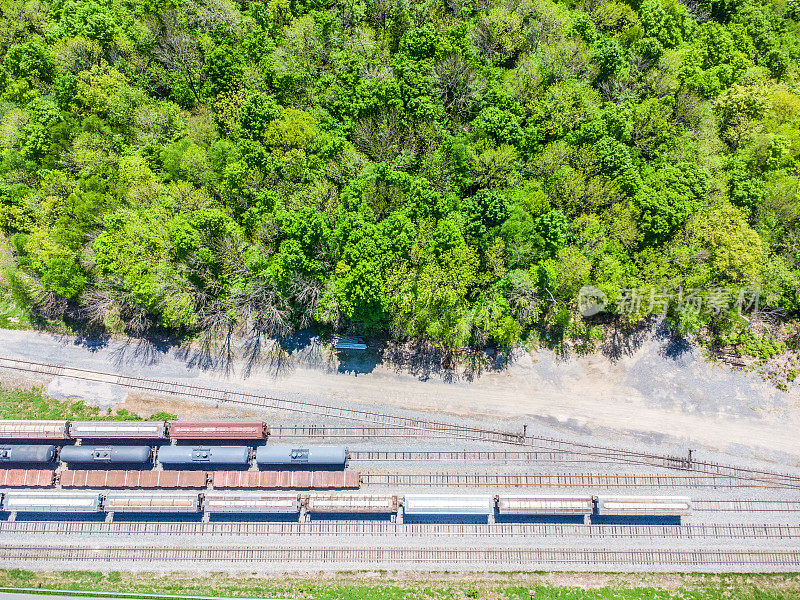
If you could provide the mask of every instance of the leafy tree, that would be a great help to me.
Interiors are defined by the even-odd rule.
[[[570,224],[568,219],[560,210],[552,210],[535,219],[535,227],[537,232],[545,242],[545,247],[550,253],[555,253],[568,242]]]
[[[438,34],[433,24],[429,23],[421,27],[408,30],[404,33],[399,45],[399,49],[415,60],[421,60],[431,58],[436,50],[436,45]]]
[[[244,61],[240,53],[229,44],[215,46],[206,58],[204,70],[207,77],[206,86],[208,96],[214,97],[221,93],[227,92],[244,83],[242,80],[244,76]]]
[[[555,295],[567,301],[571,300],[576,297],[579,289],[588,283],[592,264],[576,246],[567,246],[558,250],[554,261],[548,265],[556,274],[554,279],[550,283],[554,288]]]
[[[507,200],[502,193],[492,190],[481,189],[473,196],[463,200],[460,209],[465,218],[465,228],[468,235],[478,239],[484,238],[492,229],[501,225],[509,217],[509,210]]]
[[[0,184],[0,229],[6,234],[23,233],[28,233],[33,230],[35,223],[35,212],[28,196],[32,190],[21,184],[9,185],[3,180]]]
[[[594,58],[599,67],[598,79],[604,81],[621,76],[624,71],[627,64],[627,58],[625,52],[619,44],[614,38],[601,37],[595,45],[595,53]]]
[[[641,4],[640,19],[646,36],[657,39],[664,48],[675,48],[684,40],[688,39],[694,28],[694,22],[685,5],[675,0],[646,0]]]
[[[681,164],[676,166],[667,166],[649,176],[634,199],[642,214],[641,230],[651,243],[662,243],[669,239],[685,221],[703,205],[708,189],[708,176],[693,164]]]
[[[167,260],[173,251],[179,256],[184,256],[200,246],[200,234],[185,221],[173,223],[168,231],[159,220],[159,215],[154,212],[137,213],[130,211],[121,211],[110,216],[106,221],[106,228],[96,239],[93,245],[98,272],[102,278],[120,278],[122,284],[139,303],[155,314],[160,314],[165,308],[165,303],[173,291],[173,281],[178,277],[174,268]],[[175,311],[174,307],[164,315],[165,325],[178,326],[194,324],[197,318],[193,310]],[[174,237],[174,245],[169,236]]]
[[[598,113],[600,106],[600,95],[596,90],[582,82],[559,82],[550,87],[537,107],[537,119],[540,123],[540,130],[546,139],[562,138],[566,133],[579,127],[582,123],[590,120]]]
[[[629,170],[633,168],[633,162],[629,150],[624,144],[609,136],[605,136],[595,145],[600,163],[603,173],[609,176],[613,176]]]
[[[263,140],[269,125],[274,121],[282,117],[282,111],[280,106],[270,97],[261,94],[257,94],[250,97],[241,108],[239,112],[239,118],[244,134],[251,139],[256,140]]]
[[[654,66],[660,60],[664,53],[665,49],[662,43],[656,37],[644,37],[636,42],[633,48],[634,53],[641,57],[649,67]]]
[[[769,105],[767,96],[762,88],[753,86],[748,87],[735,84],[718,97],[714,104],[714,111],[718,118],[720,131],[724,139],[733,146],[737,146],[757,128],[760,120],[764,118],[768,109]]]
[[[35,37],[24,43],[12,45],[6,52],[3,62],[4,67],[13,78],[28,80],[37,79],[47,83],[51,82],[55,74],[55,66],[47,47],[40,38]]]
[[[673,120],[674,102],[671,98],[650,98],[635,106],[633,112],[633,126],[631,135],[634,146],[643,156],[648,158],[654,156],[675,138],[677,127]]]
[[[507,301],[499,291],[495,291],[481,302],[477,304],[474,310],[473,322],[474,326],[482,335],[476,336],[481,340],[485,337],[493,340],[503,347],[508,347],[518,340],[522,332],[522,328],[516,319],[512,318],[510,306]]]
[[[570,31],[580,36],[583,40],[589,44],[594,44],[597,40],[598,36],[595,24],[588,13],[583,11],[575,11],[572,16],[572,21]]]
[[[504,111],[495,106],[488,106],[482,110],[473,121],[473,127],[476,134],[485,137],[492,139],[499,144],[509,144],[518,148],[523,144],[524,136],[522,129],[516,116],[508,111]]]
[[[417,270],[412,271],[402,268],[390,273],[389,288],[392,292],[393,312],[392,328],[398,334],[406,336],[418,336],[436,341],[450,348],[457,348],[469,342],[471,329],[468,312],[469,306],[467,295],[476,282],[479,263],[477,255],[473,249],[465,245],[460,245],[440,254],[435,260],[430,260]]]
[[[476,27],[473,31],[473,37],[478,50],[490,63],[499,64],[506,64],[514,58],[521,49],[524,43],[523,20],[520,14],[512,11],[503,6],[497,6],[490,9],[478,22]]]
[[[692,239],[711,254],[711,264],[716,274],[725,281],[753,282],[759,273],[765,257],[765,252],[758,234],[749,227],[741,211],[728,203],[720,203],[697,215],[693,220],[690,228]]]
[[[89,282],[89,278],[81,265],[77,252],[63,243],[59,243],[47,229],[36,229],[27,240],[24,249],[32,269],[40,275],[42,284],[47,288],[66,298],[74,299],[78,297],[84,290]]]
[[[265,144],[282,149],[301,148],[308,148],[318,135],[319,129],[317,119],[312,115],[304,111],[290,108],[283,109],[280,117],[269,122],[264,131],[263,136]]]

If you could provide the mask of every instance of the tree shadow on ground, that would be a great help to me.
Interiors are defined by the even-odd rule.
[[[666,342],[664,346],[660,351],[660,355],[673,360],[678,360],[684,356],[693,352],[693,344],[686,338],[677,333],[669,324],[665,318],[657,326],[655,330],[655,337],[660,340]]]
[[[481,350],[458,351],[444,350],[429,342],[411,340],[403,342],[385,341],[381,359],[382,364],[397,373],[412,375],[420,381],[426,381],[434,377],[438,378],[447,383],[454,383],[462,381],[471,382],[488,372],[499,371],[507,368],[511,361],[510,353],[492,351],[491,357]]]
[[[600,353],[612,361],[616,361],[625,356],[631,356],[640,348],[650,333],[653,323],[649,318],[633,323],[623,321],[617,316],[612,315],[605,321],[601,322],[605,327],[605,337],[599,348]]]
[[[91,352],[97,351],[107,347],[112,337],[106,332],[100,329],[89,332],[82,332],[74,338],[73,345],[85,348]]]
[[[291,352],[287,351],[282,342],[261,336],[247,338],[241,345],[244,363],[240,374],[247,379],[254,373],[265,373],[273,377],[285,376],[291,373],[296,369],[296,365],[292,359]]]
[[[381,364],[382,360],[380,350],[369,348],[364,351],[339,351],[336,356],[337,361],[336,372],[356,376],[366,374],[373,372],[377,366]]]
[[[181,349],[180,340],[173,338],[157,336],[141,336],[143,337],[127,338],[119,345],[109,350],[109,354],[114,365],[118,367],[127,365],[150,366],[157,364],[174,348]]]
[[[440,376],[445,370],[445,354],[438,348],[429,342],[419,341],[408,341],[401,343],[385,343],[381,358],[384,365],[397,373],[407,373],[422,381],[426,381],[434,376]]]
[[[510,352],[500,352],[462,349],[458,351],[445,350],[428,341],[412,340],[400,342],[377,336],[367,338],[367,351],[342,351],[334,354],[324,342],[328,337],[325,332],[312,328],[300,331],[278,340],[259,335],[229,336],[219,339],[208,336],[192,337],[154,327],[139,333],[130,333],[125,337],[112,335],[102,328],[77,317],[76,311],[69,317],[69,334],[55,334],[64,343],[82,347],[91,351],[108,350],[110,363],[119,368],[138,368],[156,366],[170,355],[187,369],[231,375],[236,373],[246,379],[256,373],[277,377],[289,375],[302,365],[326,371],[355,376],[371,373],[380,365],[399,374],[410,375],[421,381],[436,378],[447,383],[474,381],[486,373],[506,369],[512,359]],[[37,329],[46,330],[44,320]]]

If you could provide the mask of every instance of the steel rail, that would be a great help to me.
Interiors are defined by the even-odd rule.
[[[590,549],[573,550],[524,548],[520,549],[421,548],[361,548],[197,547],[118,546],[92,547],[69,545],[48,546],[38,545],[7,545],[0,545],[0,560],[32,562],[50,560],[64,561],[165,562],[190,562],[195,564],[209,562],[242,563],[315,564],[367,564],[371,566],[393,564],[415,565],[424,568],[439,567],[443,565],[480,565],[503,569],[515,568],[519,565],[561,565],[596,570],[599,566],[620,567],[626,568],[644,566],[660,569],[683,568],[700,569],[719,565],[727,569],[744,567],[771,570],[779,567],[797,569],[800,565],[800,550],[694,550],[650,549],[628,550]]]
[[[535,447],[532,451],[519,451],[514,459],[525,460],[524,455],[527,452],[530,460],[554,459],[557,453],[566,454],[577,454],[572,445],[596,449],[591,455],[597,457],[607,457],[609,461],[624,462],[626,456],[632,454],[644,456],[662,461],[658,466],[682,470],[691,470],[694,465],[710,465],[719,474],[724,475],[723,468],[733,468],[738,470],[753,471],[743,467],[735,467],[695,460],[689,461],[688,457],[680,457],[639,453],[628,450],[603,447],[539,436],[526,435],[526,444]],[[269,437],[282,438],[319,438],[323,439],[338,438],[342,439],[349,438],[371,439],[419,437],[419,433],[415,433],[401,428],[387,427],[351,427],[299,426],[270,426]],[[381,451],[350,451],[351,458],[355,460],[430,460],[435,459],[458,460],[470,460],[476,452],[463,452],[465,457],[458,456],[453,451],[449,457],[438,451],[430,451],[427,455],[422,452],[386,452],[382,454],[366,454]],[[489,460],[501,457],[510,459],[515,453],[511,451],[497,451]],[[793,479],[800,476],[775,472],[781,478],[786,477]],[[484,455],[493,451],[482,451]],[[770,473],[766,471],[754,471],[760,473]]]
[[[569,461],[565,456],[576,454],[575,450],[562,445],[577,445],[603,449],[601,446],[591,446],[540,436],[526,436],[526,444],[534,446],[535,450],[512,452],[495,451],[463,452],[463,457],[453,452],[449,457],[440,451],[431,451],[426,455],[421,452],[384,452],[383,457],[379,454],[366,454],[379,451],[350,451],[351,458],[355,460],[430,460],[434,459],[453,460],[472,460],[475,455],[483,455],[480,459],[493,460],[501,457],[505,459],[524,460],[524,455],[527,451],[530,460],[555,460],[559,454],[563,455],[562,462]],[[402,438],[419,437],[419,434],[401,428],[385,427],[333,427],[327,426],[270,426],[269,437],[281,438],[360,439]],[[691,471],[694,464],[720,466],[724,465],[693,460],[689,463],[688,458],[657,455],[647,455],[665,461],[657,466]],[[596,457],[607,457],[607,462],[626,462],[624,454],[633,452],[628,450],[617,450],[605,448],[603,452],[591,453]],[[573,462],[586,462],[576,458]],[[493,456],[485,458],[487,452]],[[736,469],[747,469],[742,467],[732,467]],[[798,477],[793,475],[786,475],[790,478]],[[785,475],[779,473],[780,478]]]
[[[480,451],[450,450],[408,451],[402,450],[348,450],[348,461],[365,462],[411,462],[466,461],[509,462],[571,462],[586,463],[585,459],[575,457],[573,453],[561,450],[503,451],[484,450]],[[615,463],[619,462],[611,459],[601,460],[595,462]]]
[[[456,437],[521,445],[525,442],[523,434],[454,424],[432,420],[333,406],[327,404],[285,399],[247,392],[238,392],[219,388],[198,386],[149,378],[144,378],[17,359],[0,357],[0,367],[54,376],[61,376],[113,384],[158,393],[231,403],[326,416],[332,418],[376,423],[410,429],[448,433]]]
[[[287,438],[292,439],[296,438],[311,439],[367,439],[371,440],[382,439],[397,439],[417,438],[424,436],[428,438],[439,437],[445,439],[450,436],[443,434],[438,435],[434,432],[394,426],[347,426],[305,425],[283,426],[279,425],[275,426],[271,425],[268,429],[268,438],[281,439]]]
[[[34,521],[16,521],[12,522],[0,522],[0,535],[127,535],[282,536],[336,536],[345,535],[413,537],[470,537],[601,538],[687,539],[751,539],[800,540],[800,526],[767,524],[761,525],[731,524],[645,525],[619,524],[542,523],[452,524],[417,524],[361,521],[311,522],[150,522]]]
[[[747,512],[800,512],[800,499],[794,500],[767,500],[763,499],[755,500],[726,499],[722,500],[700,499],[696,499],[692,501],[693,510],[700,511],[714,512],[718,511]]]
[[[754,469],[667,455],[662,455],[558,439],[462,425],[429,419],[422,419],[297,400],[283,399],[259,394],[192,385],[155,379],[143,378],[4,357],[0,357],[0,367],[35,373],[109,383],[140,390],[186,397],[304,413],[389,426],[449,434],[457,438],[523,445],[543,445],[547,448],[561,449],[587,456],[612,458],[621,462],[653,465],[672,469],[689,470],[731,477],[767,480],[792,488],[800,488],[800,476],[776,471]]]
[[[444,473],[382,473],[361,471],[360,476],[362,487],[370,485],[385,486],[489,487],[586,488],[702,488],[749,488],[786,490],[786,486],[774,482],[713,475],[669,474],[622,474],[600,473],[530,474],[473,474],[448,472]]]

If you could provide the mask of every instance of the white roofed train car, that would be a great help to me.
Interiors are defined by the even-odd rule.
[[[203,509],[209,513],[298,513],[300,510],[299,495],[287,493],[239,492],[205,492],[203,500]]]
[[[92,439],[162,439],[166,437],[166,424],[162,421],[79,421],[70,423],[69,432],[71,438]]]
[[[71,513],[93,513],[100,512],[100,493],[88,493],[56,491],[9,491],[4,493],[3,504],[3,510],[7,512]]]
[[[499,495],[498,500],[498,510],[499,514],[520,515],[588,515],[593,513],[594,509],[593,499],[591,495],[580,496],[574,495]]]
[[[393,513],[397,511],[398,502],[396,496],[386,495],[340,494],[331,494],[329,495],[310,495],[307,499],[307,509],[309,513]]]
[[[406,494],[403,501],[404,513],[409,515],[418,514],[422,515],[441,514],[480,515],[488,515],[494,512],[494,500],[492,496],[486,495],[445,495],[423,494]]]
[[[107,492],[103,505],[106,512],[136,512],[151,513],[162,512],[173,513],[177,512],[190,513],[199,512],[200,508],[199,497],[197,493],[154,493],[132,492]]]
[[[599,496],[597,500],[597,511],[599,515],[632,516],[680,516],[692,514],[692,503],[690,497],[675,496],[667,497],[645,496]]]
[[[68,438],[67,421],[8,420],[0,420],[0,439],[24,439],[29,440],[33,439],[40,440],[44,439],[63,440]]]

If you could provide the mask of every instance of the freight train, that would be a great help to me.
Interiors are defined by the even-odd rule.
[[[300,468],[327,468],[344,469],[348,461],[348,449],[342,446],[260,446],[256,448],[249,446],[213,445],[208,444],[179,446],[165,445],[152,447],[144,445],[65,445],[59,448],[54,445],[8,444],[0,446],[0,466],[7,464],[18,464],[51,466],[60,461],[68,465],[126,465],[143,467],[159,463],[166,468],[187,468],[211,465],[239,468],[248,468],[254,464],[261,468],[295,467]]]
[[[489,495],[431,494],[373,495],[348,493],[330,494],[303,494],[287,492],[212,491],[198,492],[108,491],[5,491],[0,494],[2,510],[11,513],[172,513],[279,514],[283,513],[330,514],[397,514],[401,511],[406,516],[506,516],[513,517],[550,516],[582,516],[586,519],[596,516],[635,517],[678,517],[692,514],[692,501],[687,497],[560,495]]]
[[[208,465],[247,468],[254,464],[265,469],[289,466],[301,468],[345,468],[348,460],[347,448],[342,446],[255,446],[268,437],[268,429],[265,423],[260,421],[158,422],[136,421],[0,421],[0,440],[31,442],[49,440],[59,443],[44,444],[0,442],[0,466],[7,464],[50,465],[59,461],[71,465],[137,465],[160,464],[168,468],[188,468]],[[237,440],[250,441],[253,445],[214,445],[208,442]],[[133,441],[146,442],[151,444],[123,445]],[[160,440],[174,444],[149,445]],[[173,445],[179,441],[188,445]]]
[[[268,426],[262,421],[200,421],[196,422],[180,421],[173,422],[157,421],[66,421],[4,420],[0,422],[0,440],[58,440],[79,439],[83,440],[156,439],[195,440],[264,440],[268,435]]]
[[[1,507],[5,512],[66,513],[136,512],[143,513],[268,513],[272,512],[341,513],[379,513],[417,515],[529,516],[534,515],[589,516],[679,516],[691,514],[691,499],[684,497],[619,496],[465,495],[408,494],[400,496],[352,494],[330,495],[256,492],[256,488],[291,489],[343,489],[360,487],[358,474],[344,469],[348,460],[348,448],[341,446],[314,446],[310,447],[257,445],[268,438],[269,429],[262,421],[168,422],[126,421],[0,421],[0,441],[53,441],[49,444],[0,442],[0,464],[48,465],[50,470],[0,469],[5,487],[51,487],[56,480],[64,490],[0,490]],[[142,467],[159,464],[174,470],[51,470],[57,461],[71,465],[128,465]],[[153,488],[205,488],[209,483],[218,489],[199,492],[148,491]],[[255,443],[245,445],[210,445],[208,440],[247,440]],[[205,468],[215,464],[233,470],[209,472],[173,469]],[[106,491],[75,491],[69,488],[117,488]],[[250,465],[270,471],[248,471]],[[158,444],[158,440],[172,441],[174,445]],[[249,488],[253,491],[232,491],[237,488]],[[141,488],[135,492],[119,488]],[[151,442],[130,445],[132,441]]]

